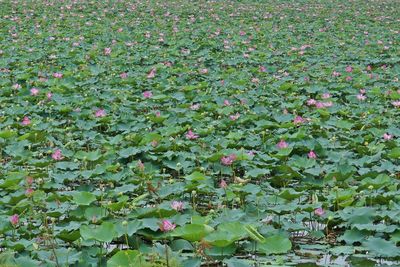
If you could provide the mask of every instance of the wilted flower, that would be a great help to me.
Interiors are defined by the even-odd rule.
[[[25,196],[30,197],[33,195],[34,191],[32,188],[28,188],[27,190],[26,188],[25,195]]]
[[[166,232],[171,231],[175,229],[176,225],[172,223],[168,220],[163,220],[160,226],[160,230],[163,232]]]
[[[19,215],[17,214],[15,214],[11,216],[10,219],[9,219],[12,225],[15,226],[18,224],[19,220]]]
[[[153,78],[154,78],[156,73],[156,69],[154,68],[152,68],[148,74],[147,77],[148,79]]]
[[[182,206],[184,205],[182,201],[174,201],[171,203],[171,207],[175,210],[177,211],[181,211],[185,208]]]
[[[189,130],[186,135],[186,138],[190,140],[197,139],[199,136],[192,132],[192,130]]]
[[[316,153],[312,150],[308,153],[308,158],[312,159],[316,159],[317,157]]]
[[[62,160],[64,158],[60,149],[56,149],[52,155],[52,157],[53,159],[59,161],[57,160]]]
[[[143,93],[143,97],[146,98],[151,98],[153,95],[151,91],[144,91]]]
[[[221,186],[219,187],[225,189],[228,185],[225,180],[222,179],[220,182],[219,186]]]
[[[199,71],[201,74],[207,74],[208,73],[208,69],[206,68],[204,68]]]
[[[259,68],[259,72],[266,72],[267,69],[263,66],[260,66]]]
[[[144,165],[141,160],[138,160],[137,164],[137,168],[141,171],[144,171],[145,166]]]
[[[30,92],[32,96],[37,96],[39,92],[40,91],[36,88],[32,88],[31,87]]]
[[[33,177],[31,176],[27,176],[26,179],[26,181],[28,185],[32,185],[33,183]]]
[[[158,145],[158,141],[157,140],[153,140],[151,143],[152,148],[153,147],[156,147]]]
[[[323,216],[325,213],[324,209],[320,207],[321,208],[318,208],[314,210],[314,214],[318,216]]]
[[[29,118],[30,117],[25,116],[22,121],[21,123],[23,126],[27,126],[27,125],[31,124],[31,122]]]
[[[277,148],[281,149],[286,148],[288,147],[288,143],[286,142],[282,139],[281,141],[280,139],[280,141],[277,145],[276,144]]]

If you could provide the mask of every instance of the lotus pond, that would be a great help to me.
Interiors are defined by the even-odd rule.
[[[229,266],[399,266],[400,252],[400,82],[400,10],[397,1],[386,0],[256,1],[164,1],[146,0],[136,1],[74,0],[56,1],[0,0],[0,266]]]

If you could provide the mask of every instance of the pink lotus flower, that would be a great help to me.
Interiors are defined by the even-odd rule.
[[[156,117],[161,117],[161,112],[160,111],[156,111],[155,114]]]
[[[400,107],[400,100],[396,100],[398,101],[394,101],[393,100],[392,105],[396,107]]]
[[[361,89],[359,90],[360,94],[365,94],[366,92],[366,90],[365,89]]]
[[[345,70],[346,72],[351,73],[353,70],[354,69],[350,66],[347,66]]]
[[[147,77],[149,79],[154,78],[156,73],[156,69],[154,68],[152,68],[148,74]]]
[[[321,217],[321,215],[322,217],[325,213],[324,209],[320,207],[321,208],[318,208],[314,210],[314,214]]]
[[[383,136],[384,140],[391,140],[393,137],[393,135],[386,133],[384,133]]]
[[[232,165],[235,160],[236,160],[237,156],[234,154],[232,154],[228,156],[223,156],[221,159],[221,163],[226,166]]]
[[[24,126],[30,125],[31,123],[30,119],[26,116],[25,116],[22,121],[21,124]]]
[[[184,203],[180,201],[173,201],[171,204],[171,206],[174,210],[178,211],[182,211],[184,208]]]
[[[351,81],[352,79],[352,77],[351,76],[347,76],[346,79],[346,81]]]
[[[230,119],[233,121],[237,120],[240,116],[240,115],[241,114],[237,113],[233,115],[230,115]]]
[[[34,88],[30,89],[30,92],[32,96],[37,96],[39,94],[39,90],[37,88]]]
[[[109,48],[105,48],[104,50],[104,54],[106,55],[110,55],[112,51],[112,49],[108,47]]]
[[[129,75],[125,72],[124,72],[120,74],[120,78],[122,79],[126,79],[128,76]]]
[[[294,120],[293,119],[293,123],[297,125],[300,124],[304,123],[306,120],[300,116],[296,116]]]
[[[19,84],[17,83],[13,85],[13,88],[16,90],[20,89],[23,87]]]
[[[30,197],[33,195],[34,191],[32,188],[28,188],[27,190],[26,188],[25,195],[25,196]]]
[[[106,115],[106,111],[103,109],[98,109],[95,113],[95,117],[99,118],[100,117],[105,117]]]
[[[49,92],[45,95],[47,96],[47,100],[50,101],[52,98],[53,94],[50,92]]]
[[[253,156],[257,153],[254,151],[249,151],[248,150],[247,155],[252,156]]]
[[[322,96],[323,99],[327,99],[331,97],[331,94],[329,93],[324,93]]]
[[[154,140],[150,143],[152,147],[156,147],[158,145],[158,141],[156,140]]]
[[[263,66],[260,66],[259,68],[259,72],[266,72],[267,69]]]
[[[314,105],[318,102],[314,99],[308,99],[307,101],[307,105],[310,106]]]
[[[191,110],[198,110],[200,108],[200,104],[196,103],[198,104],[192,104],[190,107]]]
[[[176,225],[172,223],[168,220],[163,220],[160,226],[160,230],[163,232],[166,232],[171,231],[175,229]]]
[[[167,61],[163,63],[165,66],[170,67],[172,66],[172,62]]]
[[[239,32],[240,36],[242,36],[246,35],[246,32],[242,31]]]
[[[206,68],[204,68],[199,71],[201,75],[202,74],[207,74],[208,73],[208,69]]]
[[[276,145],[278,147],[276,148],[283,149],[288,147],[288,143],[286,142],[285,142],[282,138],[279,143]]]
[[[55,72],[57,73],[53,73],[53,77],[56,78],[62,78],[63,76],[63,74],[61,73]]]
[[[19,215],[17,214],[13,214],[15,215],[12,215],[9,219],[12,225],[15,226],[19,223]]]
[[[228,185],[225,180],[222,179],[220,182],[219,186],[221,186],[219,187],[224,189],[227,188]]]
[[[357,94],[357,99],[361,101],[364,101],[366,98],[366,96],[362,94]]]
[[[198,138],[199,136],[194,133],[190,130],[189,130],[186,135],[186,138],[190,140],[193,140]]]
[[[143,93],[143,97],[147,99],[147,98],[151,98],[153,95],[151,91],[144,91]]]
[[[323,102],[318,102],[315,104],[316,108],[320,108],[318,109],[323,108],[325,107]]]
[[[312,150],[307,154],[308,158],[312,159],[316,159],[317,157],[316,153]]]
[[[231,105],[229,101],[230,100],[224,100],[223,105],[226,106],[230,106]]]
[[[339,72],[333,71],[332,76],[337,77],[341,76],[341,73]]]
[[[372,69],[372,68],[369,64],[367,67],[367,71],[371,71]]]
[[[64,158],[60,149],[56,149],[52,155],[52,157],[53,159],[58,161],[63,159]]]

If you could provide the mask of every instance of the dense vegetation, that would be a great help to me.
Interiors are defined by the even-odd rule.
[[[317,264],[371,266],[377,263],[396,263],[400,255],[400,187],[400,131],[399,127],[400,101],[399,2],[390,0],[374,1],[192,1],[44,1],[0,0],[0,249],[0,263],[9,266],[194,266],[260,266],[264,264],[310,266]]]

